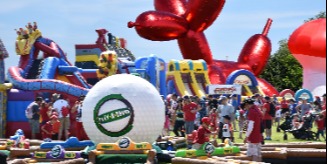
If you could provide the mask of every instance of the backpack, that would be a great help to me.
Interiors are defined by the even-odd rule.
[[[275,117],[276,113],[276,108],[274,104],[272,103],[270,103],[270,108],[269,115],[272,115],[270,116]]]
[[[31,119],[33,118],[33,114],[32,107],[36,104],[34,102],[32,103],[26,108],[25,113],[26,118]]]

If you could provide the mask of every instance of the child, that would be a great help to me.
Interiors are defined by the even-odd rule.
[[[209,138],[211,133],[208,128],[210,124],[210,118],[206,117],[205,117],[203,118],[202,119],[202,125],[200,126],[196,132],[195,138],[193,144],[193,149],[196,149],[197,150],[201,148],[204,143],[209,142]]]
[[[222,117],[224,118],[224,123],[222,131],[223,135],[222,133],[222,143],[225,143],[225,140],[228,139],[230,139],[233,143],[233,128],[231,122],[230,124],[231,119],[230,116],[227,115]]]
[[[324,117],[323,115],[319,115],[318,117],[317,115],[318,119],[317,118],[316,122],[318,129],[317,136],[317,140],[320,140],[320,134],[325,140],[326,142],[326,138],[324,134],[325,126],[325,122]]]
[[[243,139],[242,134],[243,136],[244,123],[245,125],[246,120],[246,116],[244,115],[246,115],[244,110],[242,109],[240,109],[239,112],[240,116],[239,114],[239,128],[240,130],[239,135],[239,139]]]
[[[48,139],[46,138],[52,139],[53,139],[53,140],[58,138],[58,136],[60,125],[60,121],[59,121],[57,116],[54,115],[50,117],[50,121],[49,121],[41,127],[42,135],[42,139]]]

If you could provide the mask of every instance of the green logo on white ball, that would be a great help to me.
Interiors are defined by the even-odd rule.
[[[114,94],[107,96],[100,100],[97,104],[94,111],[94,121],[98,129],[104,134],[111,137],[120,137],[127,134],[128,133],[133,129],[134,115],[134,111],[132,106],[130,102],[123,97],[122,95],[118,94]],[[130,118],[126,126],[121,129],[120,131],[116,132],[114,132],[110,131],[103,126],[103,124],[111,123],[129,117],[131,117]],[[119,101],[123,103],[126,107],[120,109],[116,109],[100,115],[99,114],[101,110],[105,110],[105,108],[104,104],[108,103],[110,105],[111,100],[112,101]]]

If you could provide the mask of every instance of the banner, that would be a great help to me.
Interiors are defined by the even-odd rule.
[[[242,93],[242,85],[209,85],[208,88],[208,94],[211,95],[230,95],[234,94],[241,95]]]

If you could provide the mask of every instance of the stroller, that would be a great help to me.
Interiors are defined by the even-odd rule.
[[[316,133],[312,131],[311,130],[313,123],[316,117],[316,115],[314,114],[308,113],[310,114],[305,115],[302,120],[302,122],[301,124],[300,122],[298,127],[293,127],[292,120],[296,115],[291,117],[289,117],[287,116],[286,120],[281,126],[280,124],[280,129],[284,131],[284,140],[287,140],[287,132],[292,133],[295,139],[306,140],[316,140]]]

